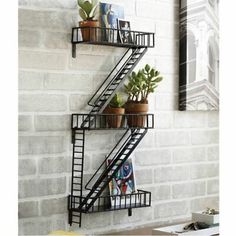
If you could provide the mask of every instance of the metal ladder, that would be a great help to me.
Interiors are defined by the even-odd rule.
[[[71,188],[71,196],[74,197],[82,196],[83,184],[83,179],[84,159],[84,154],[85,134],[85,130],[72,130],[72,134],[73,152],[72,167]],[[70,210],[69,211],[69,224],[76,223],[80,225],[81,225],[81,212],[74,212]],[[68,205],[70,206],[70,209],[78,207],[81,203],[82,202],[72,204],[75,202],[70,199],[70,201]]]

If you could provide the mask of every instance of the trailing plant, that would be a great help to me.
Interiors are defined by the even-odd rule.
[[[79,13],[81,17],[84,21],[90,21],[94,20],[96,9],[98,5],[98,1],[96,0],[77,0],[78,7],[80,7],[79,9]]]
[[[115,94],[111,101],[110,100],[109,106],[113,108],[121,108],[123,107],[125,102],[124,101],[121,95],[117,93],[118,94]]]
[[[150,93],[153,93],[158,86],[158,84],[163,78],[164,77],[160,76],[160,72],[158,71],[154,68],[152,68],[147,64],[145,67],[137,72],[132,72],[131,76],[129,76],[129,81],[127,85],[125,85],[125,91],[128,95],[128,99],[127,102],[144,103],[148,104],[148,97]]]

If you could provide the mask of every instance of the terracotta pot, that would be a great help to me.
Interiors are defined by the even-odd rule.
[[[144,127],[146,122],[146,114],[148,111],[148,104],[136,103],[130,103],[130,102],[126,104],[125,109],[125,113],[128,114],[133,114],[135,115],[131,115],[127,116],[127,123],[129,127]]]
[[[95,27],[98,27],[98,21],[92,20],[94,21],[80,21],[79,23],[79,27],[87,27],[89,28],[81,29],[81,31],[83,39],[83,41],[97,41],[98,39],[98,37],[96,33],[96,29],[92,29]]]
[[[103,113],[108,114],[110,114],[106,116],[106,121],[108,125],[109,128],[120,128],[122,124],[122,122],[123,114],[125,113],[125,109],[123,108],[116,108],[108,107],[104,109]]]

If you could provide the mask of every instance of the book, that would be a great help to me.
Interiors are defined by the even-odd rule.
[[[102,41],[106,41],[116,43],[118,40],[118,31],[117,20],[118,18],[123,19],[124,19],[124,8],[121,6],[115,4],[101,3],[100,1],[100,15],[99,19],[100,23],[100,26],[104,28],[107,28],[107,30],[103,29],[102,32]]]
[[[138,202],[138,197],[134,195],[128,195],[136,192],[136,186],[134,174],[134,170],[132,161],[132,157],[128,158],[109,183],[109,189],[111,197],[111,206],[114,207],[124,205],[128,206],[130,204],[134,204]],[[109,174],[111,175],[114,171],[118,165],[117,163],[112,169]],[[109,165],[113,161],[110,159],[107,160],[107,165]]]

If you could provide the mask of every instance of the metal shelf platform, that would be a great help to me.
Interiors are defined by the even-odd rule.
[[[86,210],[86,205],[81,209],[79,208],[80,204],[80,202],[84,200],[85,198],[86,197],[73,196],[73,198],[70,194],[68,197],[68,201],[70,202],[69,207],[71,204],[73,212],[91,213],[102,212],[120,210],[136,208],[148,207],[151,206],[151,192],[146,191],[142,190],[137,190],[137,192],[131,194],[121,195],[111,195],[101,196],[97,198],[93,206],[88,210]],[[110,204],[112,200],[113,204]]]
[[[133,31],[127,30],[122,30],[109,28],[99,27],[76,27],[72,28],[72,41],[71,39],[72,47],[72,53],[73,57],[76,57],[76,44],[84,44],[103,45],[116,47],[133,48],[154,48],[155,46],[155,34],[150,32]],[[130,36],[130,41],[128,42],[122,42],[119,36],[121,31],[123,32],[127,32]],[[83,33],[88,35],[88,39],[84,40],[82,35]]]
[[[125,114],[121,115],[107,114],[103,113],[105,114],[72,114],[72,119],[71,128],[74,129],[96,130],[113,130],[111,129],[118,130],[122,130],[138,128],[151,129],[155,128],[154,127],[154,114]],[[110,123],[115,123],[119,118],[121,121],[121,126],[119,127],[111,127],[113,126],[108,124]],[[138,126],[138,123],[142,124]],[[136,122],[139,121],[141,122]]]

